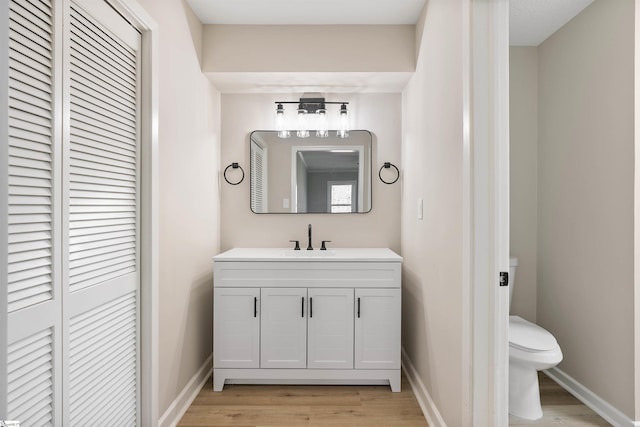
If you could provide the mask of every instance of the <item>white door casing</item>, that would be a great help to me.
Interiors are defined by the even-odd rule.
[[[463,355],[462,368],[467,371],[464,379],[463,414],[463,425],[500,427],[508,425],[508,287],[499,286],[499,272],[508,272],[509,246],[509,41],[508,33],[509,0],[466,0],[463,4],[463,115],[464,119],[463,200],[463,233],[465,237],[463,248],[463,311],[466,316],[463,320]]]

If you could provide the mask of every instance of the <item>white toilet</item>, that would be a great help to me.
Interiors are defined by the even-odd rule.
[[[537,371],[553,368],[562,360],[562,352],[554,336],[546,330],[517,316],[509,316],[509,413],[518,417],[530,420],[535,420],[541,418],[543,414],[541,406]],[[517,258],[510,257],[510,305],[513,293],[516,269],[518,262]]]

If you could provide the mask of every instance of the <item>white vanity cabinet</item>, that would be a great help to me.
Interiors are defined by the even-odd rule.
[[[392,391],[400,391],[401,257],[387,249],[338,249],[329,251],[295,252],[282,249],[234,249],[214,257],[214,390],[221,391],[225,383],[310,384],[390,384]]]

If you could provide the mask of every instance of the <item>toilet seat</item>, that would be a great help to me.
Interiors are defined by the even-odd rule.
[[[509,316],[509,346],[522,351],[531,352],[545,352],[555,350],[559,346],[554,336],[546,330],[518,316]]]

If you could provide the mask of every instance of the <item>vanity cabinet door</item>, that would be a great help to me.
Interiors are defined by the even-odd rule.
[[[260,304],[260,288],[214,288],[214,368],[259,368],[260,318],[259,308]]]
[[[261,288],[261,356],[260,368],[306,368],[307,319],[307,288]]]
[[[308,320],[308,368],[315,369],[353,369],[354,292],[352,288],[345,289],[323,288],[308,289],[308,299],[309,303]]]
[[[401,289],[355,289],[355,369],[400,369],[401,321]]]

